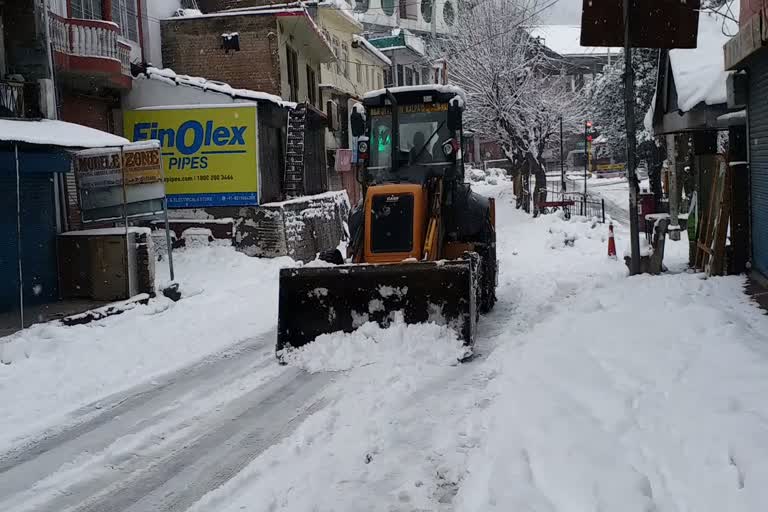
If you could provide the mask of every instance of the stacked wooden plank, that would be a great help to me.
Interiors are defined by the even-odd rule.
[[[713,173],[710,191],[709,200],[702,213],[699,225],[695,263],[696,268],[705,272],[709,276],[725,274],[727,270],[725,265],[727,236],[732,209],[731,191],[732,187],[732,168],[724,158],[720,156],[718,170]]]

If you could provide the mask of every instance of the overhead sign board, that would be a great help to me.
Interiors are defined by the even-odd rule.
[[[135,141],[157,139],[161,145],[168,206],[177,208],[254,205],[258,204],[258,158],[257,107],[252,105],[239,107],[224,105],[220,107],[188,108],[165,108],[128,111],[124,113],[124,134]]]
[[[127,215],[132,217],[156,215],[164,210],[162,202],[165,196],[161,163],[160,147],[151,145],[139,144],[120,147],[86,150],[76,153],[74,161],[75,175],[79,193],[79,205],[85,222],[120,218]]]
[[[696,48],[700,0],[630,0],[630,40],[632,48]],[[587,47],[621,47],[625,46],[623,7],[623,0],[583,0],[581,27],[581,45]]]

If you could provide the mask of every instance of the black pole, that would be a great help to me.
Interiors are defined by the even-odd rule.
[[[566,186],[564,168],[564,156],[563,133],[563,119],[560,115],[560,153],[561,175],[561,188],[562,192],[566,192]]]
[[[392,110],[391,117],[392,126],[391,133],[391,144],[392,142],[391,155],[392,160],[391,167],[393,172],[397,172],[399,167],[399,129],[398,104],[396,99],[389,89],[386,89],[386,96],[390,101]]]
[[[625,117],[627,137],[627,168],[629,184],[629,212],[631,251],[630,274],[635,275],[640,273],[640,256],[637,199],[637,190],[638,186],[635,165],[635,151],[636,147],[634,101],[635,103],[634,74],[632,63],[630,20],[630,0],[623,0],[624,31],[625,72],[624,76],[625,84]]]
[[[588,143],[587,139],[588,135],[588,125],[585,120],[584,129],[584,199],[586,202],[587,190],[588,156]]]

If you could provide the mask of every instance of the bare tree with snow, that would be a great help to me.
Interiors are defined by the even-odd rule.
[[[454,35],[449,39],[440,41],[436,49],[436,54],[447,59],[450,81],[466,90],[468,105],[465,115],[465,124],[485,136],[498,141],[510,161],[517,166],[528,161],[541,168],[540,159],[546,147],[558,137],[561,116],[566,131],[575,129],[584,119],[584,103],[580,94],[571,91],[563,71],[563,66],[554,54],[529,35],[525,28],[536,23],[538,14],[544,6],[537,0],[488,0],[465,6],[458,15]]]

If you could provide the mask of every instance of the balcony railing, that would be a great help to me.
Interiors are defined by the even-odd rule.
[[[42,117],[40,110],[40,86],[36,83],[10,81],[0,80],[0,117],[7,118],[37,118]]]
[[[54,49],[59,52],[79,57],[90,57],[112,59],[121,62],[121,71],[123,75],[130,75],[130,46],[118,40],[119,26],[109,21],[63,18],[53,13],[49,13],[51,39]]]

